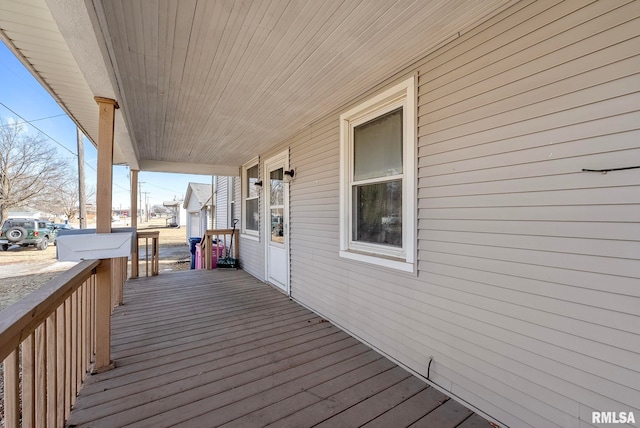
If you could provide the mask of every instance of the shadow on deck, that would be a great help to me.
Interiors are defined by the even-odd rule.
[[[115,309],[112,320],[112,357],[116,362],[115,370],[88,377],[68,422],[68,426],[125,426],[129,425],[155,427],[178,425],[204,427],[225,426],[248,427],[268,425],[282,427],[340,426],[393,427],[488,427],[487,421],[418,379],[368,347],[285,296],[242,271],[190,271],[128,281],[125,292],[125,305]]]

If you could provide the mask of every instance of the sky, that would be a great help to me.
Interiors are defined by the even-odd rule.
[[[56,148],[60,157],[68,161],[73,167],[77,169],[77,151],[76,126],[49,94],[4,44],[0,40],[0,123],[5,124],[12,121],[25,122],[29,135],[41,135],[46,143]],[[160,205],[165,201],[183,198],[189,182],[211,184],[211,177],[202,175],[172,174],[140,171],[138,179],[142,183],[141,192],[150,192],[142,196],[148,198],[149,206]],[[125,166],[113,166],[113,209],[128,209],[130,205],[130,188],[129,169]],[[96,174],[97,150],[85,136],[84,140],[85,162],[85,179],[87,188],[95,188]],[[96,116],[99,108],[96,103]]]

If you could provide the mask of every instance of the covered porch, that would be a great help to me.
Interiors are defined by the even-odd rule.
[[[127,281],[123,305],[113,311],[111,353],[116,369],[87,377],[68,421],[69,426],[251,426],[413,426],[458,427],[488,426],[487,421],[441,393],[330,323],[243,271],[219,270],[210,271],[187,271]]]

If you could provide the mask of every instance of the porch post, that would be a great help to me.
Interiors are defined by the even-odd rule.
[[[131,208],[130,212],[131,218],[131,226],[136,229],[138,225],[138,207],[137,203],[138,199],[138,170],[131,170]],[[139,274],[138,245],[138,240],[136,235],[134,246],[134,250],[131,256],[131,278],[138,278]]]
[[[130,200],[131,210],[130,214],[131,216],[131,225],[133,228],[137,228],[137,223],[138,219],[137,215],[138,183],[138,176],[139,170],[131,170],[131,202]]]
[[[118,106],[116,100],[98,97],[94,97],[99,107],[98,153],[97,172],[96,219],[96,233],[111,233],[112,186],[112,178],[114,127],[115,110]],[[104,259],[96,272],[96,359],[94,371],[99,372],[108,370],[114,367],[110,357],[110,341],[111,337],[110,318],[113,306],[112,297],[112,287],[116,278],[113,267],[114,263],[109,259]]]

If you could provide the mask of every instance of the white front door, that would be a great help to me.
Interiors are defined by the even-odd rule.
[[[289,184],[285,180],[284,171],[288,170],[288,152],[284,152],[279,155],[265,161],[265,175],[263,187],[265,191],[265,220],[266,266],[267,280],[289,294],[289,224],[288,220]]]

